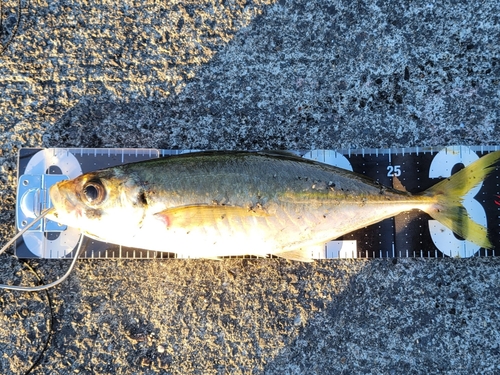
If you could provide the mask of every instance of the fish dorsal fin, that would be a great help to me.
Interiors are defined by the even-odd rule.
[[[257,152],[260,154],[272,156],[284,157],[293,158],[297,158],[301,160],[302,160],[302,158],[296,154],[290,151],[282,150],[265,150]]]
[[[269,216],[266,211],[261,208],[253,208],[237,206],[215,205],[202,204],[198,205],[192,205],[175,207],[169,208],[155,214],[159,218],[164,221],[166,227],[180,227],[184,228],[206,226],[222,220],[229,220],[240,219],[250,217],[262,217]]]

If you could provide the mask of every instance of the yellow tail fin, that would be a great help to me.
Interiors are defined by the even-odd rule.
[[[484,156],[448,178],[436,184],[421,194],[421,195],[434,197],[438,201],[427,213],[435,219],[463,238],[484,248],[491,248],[493,247],[487,236],[487,229],[481,225],[473,221],[462,204],[464,196],[472,189],[484,180],[495,168],[494,164],[500,159],[500,151],[495,151]]]

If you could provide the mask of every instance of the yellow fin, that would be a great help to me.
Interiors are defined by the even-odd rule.
[[[485,179],[495,168],[494,164],[500,160],[500,151],[496,151],[488,154],[482,157],[450,177],[438,183],[421,194],[422,195],[436,198],[437,204],[434,205],[426,212],[432,217],[440,222],[455,233],[469,241],[474,243],[484,248],[491,248],[493,247],[487,236],[487,229],[481,225],[473,221],[468,215],[462,203],[463,197],[472,189]]]
[[[184,206],[169,208],[154,215],[162,219],[167,227],[181,227],[185,228],[201,226],[211,224],[219,220],[231,220],[236,218],[251,217],[264,217],[269,215],[262,209],[258,208],[254,209],[237,206],[213,205],[191,205],[187,206]]]

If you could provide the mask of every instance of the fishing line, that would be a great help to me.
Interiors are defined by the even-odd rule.
[[[22,1],[18,0],[17,13],[18,17],[17,18],[16,23],[11,31],[11,35],[9,39],[4,43],[2,44],[0,39],[0,51],[0,56],[5,52],[10,44],[17,34],[20,25],[22,14]],[[3,0],[0,0],[0,31],[3,30],[2,18],[3,14]],[[28,9],[29,5],[29,0],[27,3],[26,9]],[[0,38],[2,37],[0,33]]]
[[[32,292],[45,290],[57,285],[66,279],[72,271],[75,265],[80,253],[82,246],[84,234],[80,236],[78,247],[69,268],[65,274],[54,282],[47,284],[33,287],[13,286],[15,285],[0,284],[0,289],[1,289]],[[43,211],[40,216],[35,219],[9,241],[7,243],[1,250],[0,248],[0,255],[4,252],[21,236],[30,228],[36,223],[43,219],[46,215],[55,211],[55,208],[52,207]]]
[[[47,290],[52,287],[57,285],[66,279],[72,271],[75,265],[81,250],[84,235],[82,234],[79,240],[79,244],[71,264],[66,273],[60,278],[52,283],[30,287],[15,286],[0,284],[0,289],[30,292],[37,291],[44,291],[47,297],[48,304],[50,315],[47,338],[43,345],[42,349],[37,357],[29,368],[24,374],[27,375],[31,373],[35,367],[39,365],[42,358],[47,349],[52,337],[52,329],[54,325],[53,305],[51,297]],[[20,237],[27,231],[47,215],[55,211],[55,208],[50,208],[43,211],[40,215],[18,233],[0,249],[0,255],[4,252]],[[42,283],[42,279],[31,266],[28,262],[22,262],[35,276],[40,284]]]
[[[32,227],[47,215],[51,213],[55,212],[55,208],[51,207],[51,208],[45,210],[41,212],[40,216],[39,216],[25,227],[3,246],[0,250],[0,255],[4,252],[20,237],[29,229]]]
[[[48,321],[47,333],[47,337],[43,345],[43,348],[40,350],[36,359],[34,359],[30,367],[26,370],[25,375],[29,375],[40,363],[45,353],[52,338],[53,334],[52,330],[54,326],[54,319],[53,304],[52,299],[48,291],[49,290],[44,290],[47,298],[47,302],[50,314],[50,318]],[[31,266],[27,261],[22,263],[34,274],[37,279],[39,284],[42,284],[42,278],[38,274]]]

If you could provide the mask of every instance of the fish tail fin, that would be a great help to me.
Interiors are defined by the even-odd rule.
[[[496,168],[495,164],[500,158],[500,151],[496,151],[488,154],[482,157],[450,177],[438,183],[422,193],[421,195],[436,198],[436,204],[432,205],[426,212],[434,219],[438,221],[458,235],[469,241],[482,247],[489,249],[493,247],[488,238],[487,232],[487,228],[475,222],[468,214],[462,203],[465,195],[472,189],[480,183]]]

